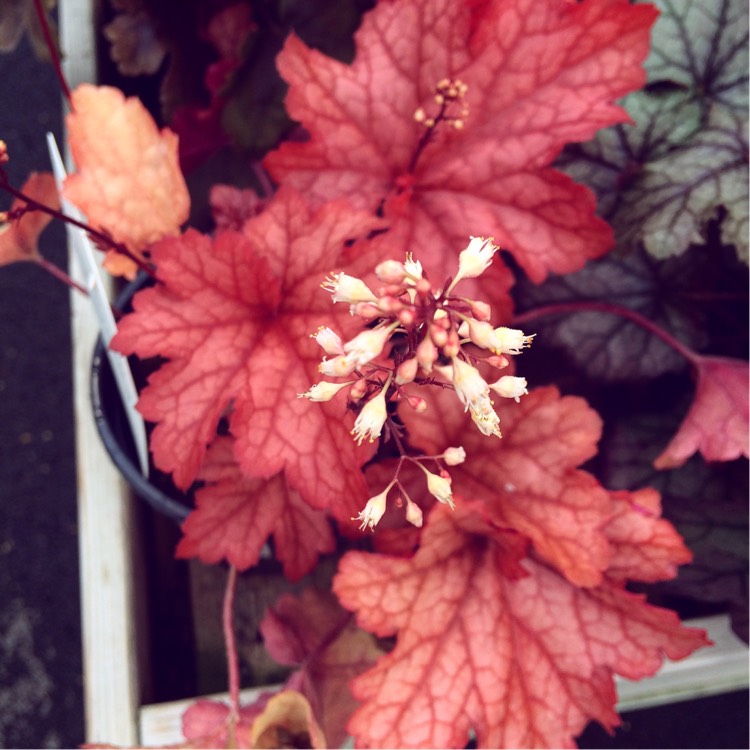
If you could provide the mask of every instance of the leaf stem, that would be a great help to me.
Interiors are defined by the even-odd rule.
[[[35,12],[40,24],[46,45],[49,51],[52,63],[60,85],[63,94],[68,102],[72,106],[71,91],[63,73],[57,46],[54,42],[50,29],[46,13],[42,5],[42,0],[33,0]]]
[[[667,331],[644,316],[629,308],[608,302],[581,300],[582,301],[551,304],[536,308],[517,315],[513,318],[513,325],[522,325],[535,319],[549,315],[590,311],[607,313],[624,318],[640,326],[672,348],[692,364],[696,366],[698,356],[694,351],[679,341]]]
[[[124,255],[134,262],[137,266],[151,277],[156,278],[153,268],[133,253],[123,244],[117,242],[105,233],[58,210],[36,200],[10,184],[4,171],[0,168],[0,189],[4,190],[16,198],[24,201],[31,210],[38,210],[66,223],[82,229],[100,243],[109,247],[116,252]]]
[[[34,260],[38,265],[57,279],[65,284],[69,287],[89,297],[89,291],[70,276],[58,266],[43,257],[40,256]]]
[[[233,613],[237,579],[237,568],[232,565],[229,570],[223,603],[222,620],[227,660],[230,715],[232,726],[239,719],[240,711],[240,686],[238,654],[235,634]]]

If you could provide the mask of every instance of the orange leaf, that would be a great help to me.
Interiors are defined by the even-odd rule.
[[[178,164],[176,135],[167,129],[159,131],[152,118],[138,99],[125,97],[118,89],[83,84],[74,91],[72,97],[73,110],[67,118],[71,150],[78,170],[65,180],[64,195],[84,213],[92,226],[109,234],[115,242],[122,243],[135,254],[142,258],[151,244],[165,237],[176,235],[188,216],[190,201],[186,186]],[[133,277],[137,268],[133,262],[121,257],[113,266],[117,273]]]
[[[611,729],[616,726],[614,672],[635,680],[655,673],[665,656],[679,660],[707,643],[704,631],[682,628],[675,613],[646,604],[645,599],[607,581],[594,589],[579,589],[545,565],[529,557],[520,563],[526,574],[509,578],[506,571],[518,565],[503,537],[485,522],[473,505],[458,504],[454,512],[439,504],[429,515],[419,550],[412,559],[349,551],[342,560],[333,587],[343,605],[356,611],[359,624],[379,636],[398,635],[395,649],[353,682],[352,691],[363,702],[348,725],[359,747],[463,747],[473,729],[479,747],[574,747],[574,739],[592,718]]]
[[[0,226],[0,266],[20,261],[35,261],[40,259],[37,243],[39,236],[53,218],[49,215],[40,211],[30,211],[17,220]],[[40,203],[59,210],[59,198],[53,176],[49,173],[34,173],[30,174],[27,180],[21,188],[22,192]],[[12,203],[11,212],[24,208],[28,203],[17,197]]]

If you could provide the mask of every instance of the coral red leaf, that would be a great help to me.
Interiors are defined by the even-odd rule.
[[[611,506],[608,495],[593,477],[574,468],[595,454],[601,427],[600,418],[578,397],[561,397],[555,387],[535,389],[517,404],[513,400],[498,399],[497,407],[503,439],[482,435],[473,425],[453,392],[441,391],[429,395],[427,412],[419,415],[404,407],[400,412],[408,428],[410,439],[427,453],[439,454],[449,446],[463,445],[468,457],[463,464],[450,468],[454,491],[466,497],[485,500],[491,507],[495,520],[530,538],[536,550],[572,581],[583,586],[598,585],[609,562],[609,545],[601,526],[609,517]]]
[[[51,215],[38,211],[30,211],[16,220],[0,226],[0,266],[19,261],[36,261],[40,257],[37,245],[39,236],[51,220]],[[53,175],[46,173],[31,173],[21,189],[23,193],[38,202],[55,209],[60,207],[58,195]],[[13,201],[10,211],[14,212],[27,206],[26,202],[18,198]]]
[[[331,747],[340,747],[346,738],[346,723],[357,704],[347,686],[350,680],[372,666],[383,651],[377,647],[372,636],[355,625],[352,615],[344,610],[331,592],[308,588],[299,597],[284,593],[267,613],[260,627],[266,647],[273,658],[280,663],[298,667],[287,685],[297,688],[307,697]]]
[[[458,505],[454,513],[440,505],[431,512],[419,550],[411,560],[354,551],[344,556],[333,587],[345,607],[356,610],[359,624],[381,636],[397,634],[396,648],[352,684],[354,694],[364,702],[348,725],[359,747],[463,747],[473,729],[479,747],[574,747],[574,738],[592,718],[610,728],[617,726],[613,672],[635,679],[655,673],[665,656],[678,659],[707,643],[704,632],[683,628],[674,614],[647,604],[644,599],[608,582],[595,589],[578,589],[548,567],[529,558],[522,563],[528,575],[512,580],[497,572],[508,552],[490,535],[481,537],[476,519],[469,534],[456,521],[465,511]]]
[[[142,254],[153,243],[167,236],[176,235],[188,216],[190,201],[186,186],[178,165],[176,135],[167,129],[160,131],[147,111],[137,98],[126,98],[118,89],[82,84],[72,94],[73,111],[66,117],[70,146],[78,171],[66,179],[63,194],[87,216],[92,226],[104,231],[135,254]],[[119,269],[132,278],[137,268],[133,262],[120,256]]]
[[[312,570],[321,554],[332,552],[335,545],[330,525],[324,513],[312,508],[300,499],[298,493],[290,488],[281,472],[268,480],[248,478],[241,473],[234,456],[231,438],[219,438],[210,449],[199,477],[209,483],[196,493],[196,508],[182,526],[184,535],[177,548],[177,557],[198,557],[208,565],[224,559],[242,571],[258,563],[263,546],[270,535],[274,536],[276,557],[281,561],[287,578],[297,580]]]
[[[728,461],[749,455],[748,438],[750,369],[747,362],[733,359],[716,357],[697,357],[697,386],[692,405],[678,431],[667,447],[654,461],[654,466],[660,470],[682,466],[694,452],[699,451],[707,461]]]
[[[356,514],[367,489],[359,468],[369,457],[370,451],[358,448],[350,436],[351,423],[343,400],[317,405],[296,397],[321,378],[317,370],[322,352],[310,335],[321,325],[340,322],[340,331],[353,324],[347,310],[336,309],[319,285],[336,264],[345,241],[376,226],[373,220],[342,202],[331,203],[313,214],[295,192],[282,189],[261,215],[247,222],[243,235],[225,230],[212,240],[190,229],[182,238],[164,239],[152,251],[162,285],[140,292],[134,300],[135,313],[123,319],[113,347],[143,357],[159,355],[171,359],[151,377],[138,405],[145,418],[157,423],[151,443],[157,465],[173,473],[178,486],[187,487],[193,480],[220,418],[231,402],[230,429],[236,440],[236,454],[243,472],[250,477],[269,478],[284,469],[288,483],[314,508],[327,508],[346,521]]]
[[[297,37],[290,37],[278,59],[279,70],[290,86],[286,108],[311,134],[309,142],[284,144],[264,162],[277,180],[290,184],[321,201],[345,195],[371,210],[383,205],[399,250],[410,249],[438,279],[453,271],[456,250],[465,244],[467,235],[493,235],[501,246],[509,249],[534,281],[541,281],[550,271],[565,273],[580,268],[587,259],[598,256],[612,244],[611,230],[594,215],[594,198],[589,191],[547,167],[566,142],[587,140],[600,128],[629,119],[614,100],[641,86],[645,78],[641,64],[648,51],[649,29],[657,14],[652,7],[619,0],[574,4],[553,0],[499,0],[478,4],[458,0],[398,1],[378,4],[365,18],[356,36],[356,56],[352,65],[341,64],[304,45]],[[442,120],[429,135],[414,114],[423,109],[427,118],[440,115],[434,98],[438,81],[459,78],[467,87],[464,99],[449,105],[447,115],[462,120],[460,129]]]
[[[618,580],[630,579],[651,582],[676,578],[678,566],[691,562],[692,555],[671,523],[661,517],[661,504],[658,492],[649,488],[633,492],[621,491],[612,493],[613,513],[605,528],[612,554],[607,572],[608,577]]]

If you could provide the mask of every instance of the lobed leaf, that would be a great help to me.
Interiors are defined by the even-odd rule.
[[[138,99],[127,98],[116,88],[82,84],[72,94],[72,111],[66,119],[71,151],[78,171],[65,180],[64,195],[84,213],[92,226],[109,234],[115,242],[122,243],[133,253],[141,257],[152,244],[165,237],[176,235],[188,216],[190,200],[178,163],[176,136],[167,129],[159,130],[151,117]],[[126,257],[109,253],[108,266],[113,273],[133,278],[137,269],[135,263]]]
[[[579,4],[531,0],[469,4],[455,0],[432,0],[422,3],[400,2],[380,3],[366,16],[356,36],[357,54],[349,67],[306,47],[297,37],[290,37],[278,59],[279,70],[290,86],[286,108],[311,133],[309,142],[285,143],[264,161],[274,177],[301,190],[319,202],[350,194],[360,208],[382,209],[391,231],[391,252],[410,249],[437,279],[454,272],[455,255],[469,233],[490,236],[511,252],[533,281],[542,281],[549,272],[569,273],[608,249],[612,241],[609,228],[595,216],[592,194],[561,174],[546,168],[567,140],[587,140],[601,127],[628,119],[624,111],[612,102],[643,83],[642,61],[647,53],[649,28],[655,17],[653,9],[617,0]],[[413,116],[420,107],[432,113],[436,83],[445,78],[464,81],[469,112],[460,131],[440,124],[431,140]]]
[[[359,624],[381,636],[397,633],[396,648],[353,683],[354,694],[363,701],[349,725],[358,746],[385,747],[428,746],[464,746],[472,729],[479,747],[574,747],[573,739],[592,718],[611,729],[618,724],[612,673],[638,679],[657,670],[664,656],[682,658],[706,643],[704,632],[682,628],[673,613],[647,605],[643,599],[607,582],[594,589],[579,589],[541,563],[529,558],[520,563],[527,575],[510,579],[503,574],[510,551],[487,525],[483,536],[474,509],[458,505],[454,513],[440,505],[431,513],[418,551],[411,560],[356,551],[345,554],[333,586],[343,605],[356,611]],[[461,529],[462,516],[474,514],[470,534]]]

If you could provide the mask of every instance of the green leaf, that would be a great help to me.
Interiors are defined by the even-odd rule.
[[[624,103],[634,122],[604,130],[592,142],[569,147],[558,165],[575,179],[592,187],[599,197],[599,213],[613,225],[620,250],[631,251],[642,243],[653,256],[663,258],[682,253],[693,243],[702,241],[709,220],[722,217],[721,231],[723,242],[735,245],[739,258],[748,261],[747,41],[747,2],[743,0],[657,0],[662,13],[654,28],[652,52],[646,64],[650,79],[647,88],[626,98]]]
[[[573,304],[564,314],[541,316],[523,324],[525,329],[538,334],[533,348],[525,354],[521,363],[528,377],[527,366],[532,360],[548,371],[550,361],[558,360],[560,350],[564,350],[569,364],[575,365],[578,380],[582,374],[593,380],[609,382],[635,381],[685,369],[686,361],[651,332],[619,315],[600,310],[576,311],[579,301],[621,306],[639,313],[689,347],[699,350],[710,349],[727,356],[744,357],[744,350],[735,350],[723,337],[725,331],[734,331],[746,318],[747,269],[734,258],[734,252],[715,241],[708,246],[694,246],[686,254],[662,261],[653,258],[641,249],[624,256],[614,253],[589,264],[577,273],[554,277],[538,287],[525,280],[515,286],[514,295],[519,311],[560,304]],[[559,382],[559,368],[556,364],[553,381]]]
[[[652,52],[646,63],[649,83],[670,81],[691,91],[695,96],[709,100],[710,104],[720,104],[741,116],[746,115],[748,104],[748,0],[649,0],[661,13],[652,36]]]

